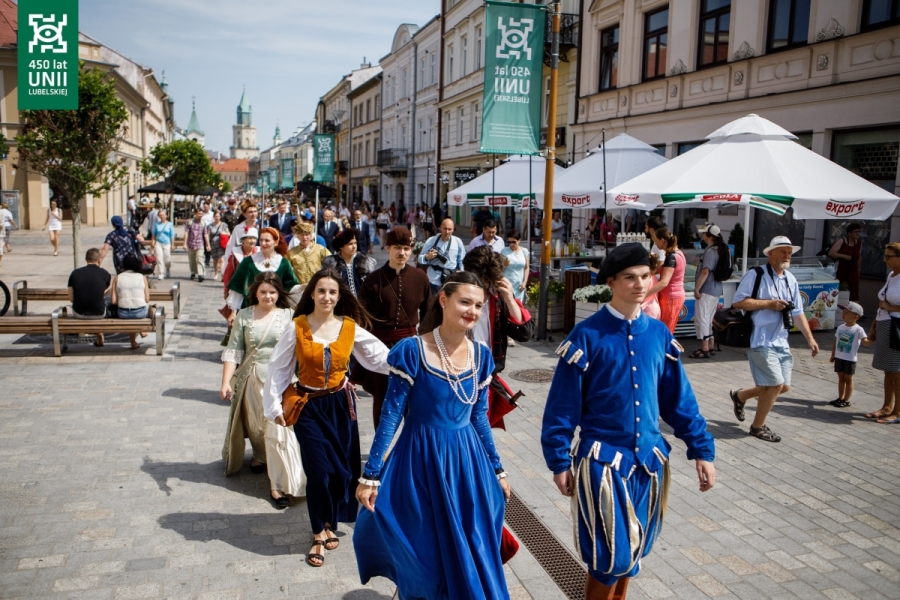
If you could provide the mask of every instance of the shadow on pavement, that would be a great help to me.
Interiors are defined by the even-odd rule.
[[[392,596],[387,596],[376,591],[372,590],[355,590],[345,594],[342,598],[342,600],[391,600]]]
[[[846,424],[860,420],[865,421],[864,417],[856,412],[851,412],[852,406],[845,409],[834,408],[829,406],[826,401],[791,398],[782,396],[778,400],[771,411],[787,417],[794,417],[827,423]]]
[[[201,388],[172,388],[161,393],[162,397],[171,397],[186,400],[195,400],[207,403],[225,406],[229,406],[229,402],[222,401],[219,397],[218,391]]]
[[[151,476],[156,482],[160,490],[171,496],[174,491],[173,487],[168,483],[170,479],[186,482],[207,484],[221,487],[228,490],[254,497],[265,498],[268,488],[268,480],[266,474],[251,474],[249,468],[249,458],[240,473],[226,477],[224,473],[224,461],[218,461],[206,464],[193,462],[160,462],[144,457],[141,470]]]
[[[713,436],[717,440],[726,440],[743,439],[748,437],[748,431],[749,425],[736,422],[711,420],[707,418],[707,429]]]
[[[304,552],[312,537],[305,509],[298,511],[296,502],[293,507],[283,512],[268,514],[235,514],[211,512],[181,512],[161,515],[157,520],[161,527],[179,534],[186,540],[200,542],[220,541],[242,550],[264,556],[276,556],[291,555],[291,545],[303,546]]]

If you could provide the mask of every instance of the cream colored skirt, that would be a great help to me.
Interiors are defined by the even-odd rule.
[[[306,478],[302,465],[299,445],[292,427],[282,427],[271,420],[266,419],[263,412],[262,395],[263,384],[254,372],[248,379],[245,389],[244,412],[246,416],[245,429],[250,439],[254,457],[259,462],[265,462],[270,482],[270,489],[295,497],[305,497]]]

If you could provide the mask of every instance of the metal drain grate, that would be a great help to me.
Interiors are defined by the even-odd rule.
[[[536,515],[513,490],[506,508],[506,522],[519,539],[567,597],[573,600],[584,599],[587,572],[581,561],[568,550],[540,520]]]
[[[509,374],[510,378],[529,383],[547,383],[552,382],[554,374],[554,370],[544,369],[532,369],[528,370],[516,371]]]

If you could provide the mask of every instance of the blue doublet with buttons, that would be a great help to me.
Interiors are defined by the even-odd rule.
[[[576,522],[576,542],[593,578],[607,585],[638,573],[641,557],[648,554],[662,524],[667,498],[669,445],[659,430],[659,416],[673,428],[676,436],[687,444],[687,459],[714,460],[714,444],[680,361],[681,348],[663,324],[643,314],[629,322],[606,307],[576,326],[557,351],[560,357],[545,407],[541,439],[545,461],[555,475],[574,468],[573,518]],[[578,441],[572,444],[576,427],[581,427]]]

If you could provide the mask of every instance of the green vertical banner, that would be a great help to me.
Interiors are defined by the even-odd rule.
[[[23,110],[76,110],[78,106],[78,78],[79,66],[78,43],[78,0],[18,0],[18,109]]]
[[[334,182],[335,159],[334,134],[318,134],[314,136],[314,167],[313,180],[316,182]]]
[[[272,191],[277,190],[278,182],[278,173],[277,168],[270,168],[268,172],[268,188]]]
[[[294,188],[294,170],[293,159],[288,158],[286,159],[281,159],[282,165],[282,175],[281,188]]]
[[[539,155],[540,150],[542,75],[546,13],[541,5],[487,1],[482,133],[480,153]]]

